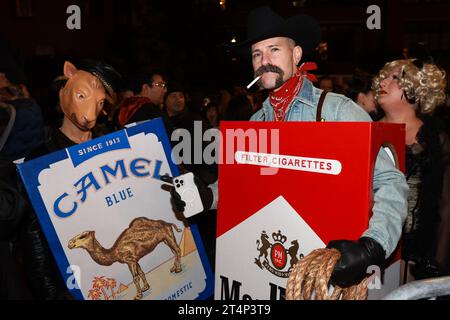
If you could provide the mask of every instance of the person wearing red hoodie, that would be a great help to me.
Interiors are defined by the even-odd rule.
[[[123,128],[126,124],[157,118],[162,116],[162,110],[161,106],[164,100],[167,89],[166,83],[162,75],[156,72],[148,72],[134,77],[134,82],[131,88],[135,95],[127,98],[124,100],[119,108],[117,121],[119,128]]]

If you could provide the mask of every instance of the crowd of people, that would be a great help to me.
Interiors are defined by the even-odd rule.
[[[122,129],[129,124],[162,117],[169,137],[180,127],[194,133],[194,123],[201,123],[202,129],[219,128],[220,121],[315,121],[320,118],[329,121],[375,121],[406,124],[406,174],[395,168],[383,149],[378,155],[374,175],[374,208],[369,227],[358,240],[334,239],[327,246],[339,250],[342,256],[333,273],[332,282],[344,287],[353,284],[361,279],[369,265],[383,265],[403,236],[402,258],[412,264],[411,273],[415,280],[450,275],[450,150],[448,118],[449,97],[447,91],[447,74],[429,57],[410,57],[389,62],[375,76],[356,69],[343,95],[334,93],[336,87],[331,77],[323,76],[317,81],[310,73],[314,66],[302,60],[303,55],[315,49],[320,39],[320,29],[315,19],[301,14],[285,20],[266,6],[250,12],[248,23],[248,40],[236,45],[237,50],[251,57],[255,76],[261,76],[257,83],[260,90],[248,89],[236,86],[228,89],[213,88],[208,92],[194,92],[187,89],[187,84],[166,78],[164,71],[147,70],[127,75],[120,74],[114,67],[99,61],[86,60],[78,66],[66,61],[61,75],[51,84],[58,96],[56,108],[62,116],[49,126],[45,126],[41,108],[30,94],[25,83],[14,80],[15,68],[0,63],[0,283],[0,299],[70,299],[36,216],[16,174],[13,161],[20,159],[27,160]],[[198,225],[210,262],[214,266],[218,166],[191,162],[180,164],[181,172],[193,172],[207,213],[190,218],[190,222]],[[175,210],[183,212],[185,204],[173,189],[172,196]],[[90,89],[77,90],[81,83]]]

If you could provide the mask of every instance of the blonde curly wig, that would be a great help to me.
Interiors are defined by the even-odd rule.
[[[381,81],[388,77],[394,70],[399,70],[398,85],[404,92],[408,101],[416,106],[416,112],[424,114],[432,113],[437,106],[445,102],[446,74],[444,71],[434,64],[428,63],[421,63],[420,60],[409,59],[407,60],[397,60],[386,63],[379,73],[374,79],[372,85],[375,95],[375,100],[379,98],[379,90]]]

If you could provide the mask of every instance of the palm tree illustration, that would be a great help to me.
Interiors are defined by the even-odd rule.
[[[107,282],[104,278],[104,276],[100,276],[102,277],[94,277],[93,281],[92,279],[93,284],[93,288],[97,289],[101,291],[103,295],[105,300],[108,300],[108,296],[105,291],[105,287],[107,286]]]
[[[108,278],[106,279],[107,287],[111,290],[112,296],[113,301],[115,299],[115,295],[114,288],[115,288],[117,284],[115,279],[111,278]]]
[[[97,289],[91,289],[88,294],[88,298],[91,298],[93,300],[100,300],[101,292]]]

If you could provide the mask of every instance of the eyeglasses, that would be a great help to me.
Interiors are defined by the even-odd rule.
[[[167,84],[164,82],[155,82],[157,83],[152,83],[152,86],[155,86],[163,88],[167,88]]]

